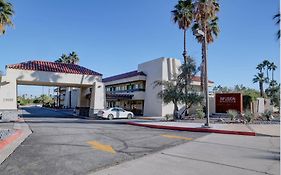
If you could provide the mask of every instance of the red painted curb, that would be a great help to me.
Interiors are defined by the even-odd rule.
[[[14,141],[21,136],[22,132],[21,130],[15,130],[17,131],[8,137],[0,141],[0,150],[6,147],[6,146]]]
[[[163,129],[176,130],[183,131],[200,132],[206,132],[213,133],[226,134],[241,135],[252,136],[256,136],[256,132],[238,131],[222,130],[206,128],[190,128],[184,127],[170,126],[154,125],[148,124],[144,124],[132,122],[127,122],[127,124],[132,125],[146,127],[154,128],[159,129]]]

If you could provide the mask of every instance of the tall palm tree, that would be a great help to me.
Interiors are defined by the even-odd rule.
[[[5,32],[5,27],[8,26],[13,26],[13,24],[11,18],[14,14],[13,8],[12,4],[8,2],[5,0],[0,0],[0,34],[4,34]]]
[[[203,53],[202,57],[204,58],[204,83],[205,95],[206,107],[205,105],[206,111],[206,121],[205,126],[209,126],[209,102],[208,95],[209,97],[208,86],[208,73],[207,64],[208,66],[207,59],[207,49],[208,45],[207,38],[207,27],[208,23],[211,23],[211,21],[217,18],[217,14],[220,9],[220,7],[217,1],[218,0],[196,0],[194,4],[194,17],[195,21],[201,28],[203,32],[203,42],[202,46],[204,45],[203,49],[202,47]]]
[[[276,13],[278,14],[274,15],[273,19],[277,19],[276,24],[277,25],[279,26],[280,24],[280,13]],[[280,39],[280,27],[277,33],[277,39]]]
[[[257,83],[258,81],[260,90],[260,96],[263,97],[264,97],[264,92],[263,88],[264,90],[263,85],[266,80],[266,77],[264,77],[264,73],[257,73],[259,74],[255,75],[254,74],[253,83]]]
[[[202,52],[202,59],[200,67],[200,71],[201,75],[200,78],[201,84],[200,82],[201,91],[203,91],[204,85],[203,76],[204,78],[204,50],[205,45],[203,41],[204,41],[204,37],[201,35],[195,35],[196,32],[196,31],[201,30],[203,30],[199,23],[195,22],[192,28],[193,33],[196,37],[197,41],[202,44],[202,48],[201,46]],[[208,22],[206,27],[207,33],[207,44],[209,44],[213,42],[214,40],[218,35],[220,31],[218,24],[218,19],[216,16],[215,18],[209,21]]]
[[[184,61],[185,65],[187,62],[187,58],[186,39],[186,32],[187,30],[190,26],[192,22],[193,18],[193,7],[192,0],[179,0],[177,5],[174,6],[174,10],[170,11],[172,12],[172,16],[174,23],[177,23],[179,28],[179,29],[183,30],[184,36],[184,49],[183,53]]]
[[[179,29],[183,30],[184,36],[184,49],[183,53],[184,63],[186,65],[188,60],[187,56],[186,41],[186,32],[189,27],[190,27],[193,20],[193,5],[192,0],[180,0],[177,2],[179,3],[174,6],[174,10],[171,11],[174,23],[178,24]],[[188,78],[186,75],[185,80],[185,92],[189,91],[188,90],[187,86],[188,82]],[[187,110],[187,108],[188,104],[186,103],[185,105]]]

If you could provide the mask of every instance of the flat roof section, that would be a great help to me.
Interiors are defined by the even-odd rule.
[[[117,75],[105,78],[101,81],[106,82],[108,82],[122,79],[127,78],[128,78],[141,75],[144,76],[146,76],[146,74],[142,72],[138,72],[137,70],[135,71],[133,71]]]

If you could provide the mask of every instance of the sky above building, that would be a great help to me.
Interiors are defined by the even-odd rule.
[[[0,37],[0,48],[1,52],[0,69],[4,71],[6,65],[31,60],[43,60],[54,61],[64,53],[77,52],[81,60],[79,64],[98,72],[102,73],[105,77],[137,69],[137,64],[161,57],[172,57],[182,60],[183,34],[172,20],[171,11],[178,0],[106,0],[85,0],[81,1],[65,0],[50,0],[46,1],[30,0],[9,0],[14,6],[15,14],[13,21],[16,27],[7,29],[6,34]],[[258,84],[252,84],[252,78],[257,72],[256,65],[266,59],[274,62],[279,67],[280,61],[279,42],[276,38],[276,33],[279,27],[272,18],[279,11],[279,0],[220,0],[219,24],[221,32],[215,42],[209,45],[208,54],[209,78],[219,85],[232,87],[237,84],[242,84],[246,86],[258,89]],[[199,65],[201,58],[201,48],[189,29],[187,36],[187,43],[188,55],[193,56]],[[19,93],[32,93],[39,94],[43,91],[41,87],[19,87]],[[275,73],[276,80],[280,79],[280,68]]]

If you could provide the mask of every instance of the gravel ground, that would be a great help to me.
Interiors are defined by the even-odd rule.
[[[16,130],[10,129],[2,129],[4,130],[0,130],[0,140],[2,140],[11,135],[16,132],[14,131]]]

